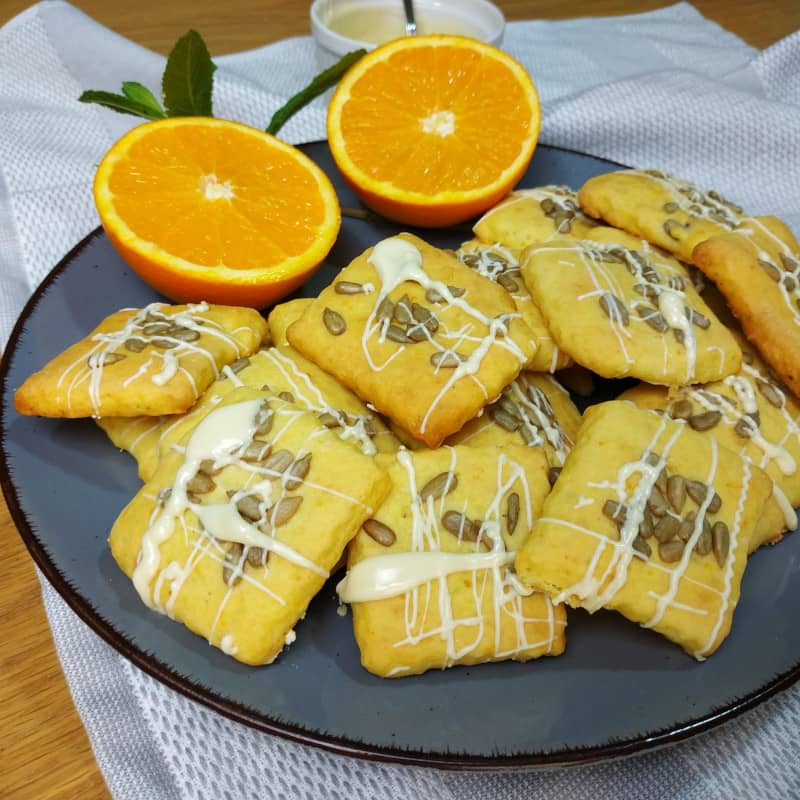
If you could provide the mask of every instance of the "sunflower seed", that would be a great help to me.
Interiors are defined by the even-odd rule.
[[[780,393],[774,385],[761,379],[756,380],[757,387],[769,403],[773,406],[779,409],[783,407],[783,399]]]
[[[152,344],[160,349],[171,349],[179,346],[180,342],[172,338],[156,337],[151,340]]]
[[[718,493],[714,492],[712,499],[708,506],[707,512],[711,514],[716,514],[720,510],[722,503],[721,497]]]
[[[223,569],[223,581],[230,587],[237,585],[241,580],[242,576],[240,563],[243,551],[243,545],[238,542],[230,542],[227,547],[224,560]]]
[[[249,494],[239,498],[236,502],[236,509],[243,518],[251,522],[255,522],[259,520],[263,514],[260,506],[262,501],[259,495]]]
[[[644,457],[645,463],[651,466],[656,467],[660,464],[661,459],[659,455],[651,451],[647,451]]]
[[[627,506],[616,501],[610,499],[606,500],[602,508],[602,513],[607,517],[616,523],[617,527],[621,527],[624,523],[628,512]]]
[[[264,436],[271,430],[274,422],[274,413],[265,400],[261,405],[255,417],[254,422],[256,426],[254,433],[255,435]]]
[[[666,494],[670,504],[676,513],[680,513],[686,501],[686,481],[684,477],[680,475],[675,474],[670,476],[667,481]]]
[[[386,332],[386,338],[394,342],[402,344],[407,344],[412,342],[405,330],[397,325],[390,324]]]
[[[683,330],[673,328],[672,330],[675,340],[680,344],[685,344],[685,335]]]
[[[445,302],[443,297],[436,289],[430,288],[426,290],[425,296],[428,301],[434,304],[439,304]]]
[[[448,289],[451,295],[456,298],[460,298],[462,296],[466,293],[466,289],[456,286],[448,285]]]
[[[668,505],[664,495],[666,491],[666,481],[663,492],[657,485],[653,485],[650,495],[647,500],[646,506],[654,516],[661,518],[667,513]]]
[[[650,546],[647,542],[641,535],[637,535],[637,537],[633,540],[632,545],[633,549],[648,558],[652,555],[652,550]]]
[[[480,523],[470,519],[462,513],[450,510],[452,511],[446,511],[441,520],[444,528],[451,533],[465,541],[476,542],[480,532]]]
[[[645,509],[638,529],[640,537],[647,539],[653,535],[653,524],[652,517],[648,510]]]
[[[387,296],[380,303],[376,312],[376,317],[379,321],[388,320],[392,318],[394,314],[394,305],[390,298]]]
[[[683,398],[671,404],[669,408],[669,414],[674,419],[688,420],[692,416],[693,408],[691,402],[687,399]]]
[[[377,543],[385,547],[390,547],[396,540],[396,534],[390,527],[375,519],[367,519],[362,526],[363,530]]]
[[[520,507],[520,502],[519,495],[515,492],[513,492],[508,495],[506,517],[507,527],[507,531],[509,535],[513,534],[518,523]]]
[[[548,472],[548,481],[551,487],[555,484],[563,469],[559,467],[551,467]]]
[[[428,338],[428,329],[422,324],[417,324],[410,327],[404,332],[409,342],[416,343],[427,340]]]
[[[639,315],[645,323],[658,332],[663,333],[667,331],[669,327],[668,323],[659,310],[653,307],[645,305],[638,305],[636,309]]]
[[[798,285],[798,281],[792,274],[784,273],[782,277],[782,283],[785,289],[789,292],[793,292],[797,289]]]
[[[195,341],[200,338],[200,333],[193,329],[181,326],[174,326],[170,331],[170,336],[184,342],[190,342]]]
[[[394,313],[394,319],[402,325],[407,325],[412,322],[411,302],[407,294],[399,300],[395,306]]]
[[[302,495],[283,496],[271,507],[269,515],[269,520],[273,527],[277,528],[287,523],[295,514],[299,508],[303,500]]]
[[[673,539],[677,536],[680,525],[680,520],[670,515],[665,515],[658,521],[654,527],[653,533],[656,540],[662,543],[667,542]]]
[[[503,429],[510,432],[514,432],[518,430],[522,424],[520,419],[516,416],[509,413],[499,406],[495,405],[490,407],[489,414],[492,420]]]
[[[619,322],[624,326],[629,326],[629,315],[628,310],[624,303],[612,293],[608,292],[603,292],[599,299],[600,305],[608,318],[613,321]]]
[[[749,416],[744,416],[738,419],[734,427],[734,431],[737,436],[747,439],[752,438],[756,432],[754,422]]]
[[[718,424],[722,417],[721,412],[714,410],[692,415],[688,421],[691,428],[698,431],[704,431],[709,430]]]
[[[212,491],[216,488],[216,484],[209,475],[203,472],[198,472],[186,483],[186,490],[194,494],[204,494]]]
[[[327,428],[331,429],[341,427],[341,423],[339,418],[333,414],[329,412],[325,412],[318,416],[319,421]]]
[[[694,529],[694,512],[691,512],[686,518],[681,521],[677,532],[677,536],[681,541],[686,542],[690,539]]]
[[[800,265],[798,261],[791,257],[790,257],[783,253],[780,253],[780,258],[783,266],[787,271],[791,272],[795,272]]]
[[[656,299],[659,294],[659,290],[653,285],[645,283],[640,283],[633,286],[633,290],[639,294],[649,299]]]
[[[270,551],[260,547],[250,546],[247,551],[246,559],[248,564],[254,567],[262,566],[266,566],[269,559]]]
[[[685,543],[678,539],[659,543],[658,551],[659,555],[663,562],[668,563],[673,563],[680,560],[685,548]]]
[[[771,279],[776,282],[780,282],[782,274],[781,270],[773,263],[764,259],[757,259],[758,263]]]
[[[235,361],[228,365],[229,369],[235,374],[237,374],[244,369],[250,365],[250,359],[247,357],[243,357],[235,360]]]
[[[126,358],[126,354],[114,352],[106,352],[104,353],[93,353],[87,360],[88,366],[92,368],[114,364]]]
[[[211,476],[218,474],[222,470],[222,466],[216,466],[214,459],[209,458],[201,461],[198,467],[198,472]]]
[[[704,519],[704,524],[701,534],[695,544],[694,551],[700,556],[706,555],[712,550],[712,533],[710,525],[705,524],[706,520]]]
[[[679,238],[675,235],[674,230],[676,228],[681,228],[688,227],[688,224],[685,226],[676,220],[674,219],[669,219],[664,222],[662,227],[667,236],[675,241],[679,241]]]
[[[673,213],[679,210],[680,207],[678,203],[672,202],[668,202],[663,205],[663,210],[668,213]]]
[[[171,496],[172,492],[172,487],[163,487],[158,493],[156,497],[156,501],[158,505],[164,505],[168,501]]]
[[[125,348],[131,351],[137,353],[143,351],[147,344],[148,343],[144,340],[136,337],[132,337],[125,340],[124,344]]]
[[[309,471],[312,458],[312,453],[308,453],[303,457],[292,464],[287,473],[288,477],[284,483],[285,488],[290,491],[294,490],[300,486],[307,475]]]
[[[713,552],[719,566],[723,567],[727,558],[730,546],[730,536],[727,524],[722,521],[717,521],[713,526],[711,530]]]
[[[323,313],[323,324],[331,335],[338,336],[344,333],[347,326],[344,318],[341,314],[334,310],[326,307]]]
[[[500,274],[497,278],[497,283],[510,293],[514,293],[519,291],[519,284],[513,278],[506,274]]]
[[[702,481],[688,480],[686,486],[687,492],[692,499],[699,506],[705,502],[709,489]],[[714,491],[706,512],[713,514],[718,512],[722,503],[720,496]]]
[[[429,499],[438,499],[444,495],[448,494],[456,488],[458,482],[457,477],[453,472],[449,471],[438,474],[426,483],[419,493],[420,500],[424,503]]]
[[[249,463],[255,463],[263,461],[269,456],[272,448],[270,443],[256,440],[252,440],[239,455],[240,460]]]
[[[686,306],[685,309],[685,315],[690,322],[700,328],[706,330],[710,327],[710,320],[700,312],[693,308]]]
[[[360,294],[364,292],[364,287],[362,284],[355,282],[341,280],[343,281],[337,281],[334,285],[334,290],[337,294],[348,295]]]
[[[165,321],[157,321],[159,322],[148,323],[144,325],[142,330],[145,335],[149,337],[154,336],[161,335],[167,332],[170,328],[170,323]]]
[[[448,350],[444,351],[437,351],[430,355],[430,363],[437,368],[456,368],[466,357],[454,351]]]
[[[263,464],[264,469],[274,473],[282,474],[290,465],[294,461],[294,457],[292,453],[286,449],[282,449],[271,454]],[[276,476],[270,476],[274,478]]]

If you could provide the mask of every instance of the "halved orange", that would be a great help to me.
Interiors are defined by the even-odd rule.
[[[119,139],[104,157],[95,176],[94,197],[101,220],[109,239],[128,264],[152,287],[176,302],[210,302],[261,308],[298,287],[327,255],[337,236],[341,221],[339,203],[332,185],[320,168],[299,150],[259,130],[237,123],[209,117],[174,117],[140,125]]]
[[[540,128],[540,103],[535,85],[523,66],[498,48],[465,37],[438,35],[400,38],[373,50],[354,64],[341,81],[330,101],[327,118],[328,139],[334,160],[350,186],[368,207],[397,222],[432,227],[458,223],[485,211],[506,195],[523,175],[535,150]]]

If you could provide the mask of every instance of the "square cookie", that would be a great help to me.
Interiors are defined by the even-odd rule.
[[[352,603],[354,629],[364,668],[382,677],[397,677],[458,665],[510,659],[524,661],[543,655],[557,655],[564,650],[566,618],[564,608],[552,604],[544,594],[522,591],[510,565],[538,515],[548,487],[546,462],[540,448],[454,448],[378,457],[389,473],[393,487],[381,507],[363,526],[349,548],[347,577],[337,587],[342,601]]]
[[[537,347],[532,332],[521,318],[508,291],[462,264],[450,253],[438,249],[407,233],[384,240],[354,260],[287,331],[289,343],[414,437],[434,448],[474,416],[507,385],[532,358]]]
[[[15,394],[14,403],[19,413],[51,417],[90,417],[114,416],[127,417],[181,413],[191,407],[199,396],[220,374],[224,366],[255,351],[268,334],[266,321],[254,309],[200,304],[176,306],[154,303],[142,309],[124,309],[109,316],[89,335],[70,347],[26,380]]]
[[[466,424],[459,432],[448,437],[445,444],[475,447],[523,445],[543,448],[550,467],[549,476],[553,482],[575,442],[581,422],[581,414],[572,402],[568,393],[552,376],[525,370],[502,392],[500,398],[486,408],[480,416]]]
[[[632,376],[655,384],[676,385],[720,379],[737,371],[741,363],[741,352],[731,333],[719,322],[695,290],[683,266],[672,258],[655,250],[632,250],[617,244],[552,240],[547,243],[528,248],[523,259],[522,274],[556,341],[579,364],[606,378]]]
[[[514,249],[521,250],[532,244],[569,236],[579,239],[583,238],[600,223],[586,215],[579,206],[577,193],[565,186],[550,185],[540,187],[516,190],[482,216],[474,226],[473,231],[479,240],[487,244],[498,244]]]
[[[796,397],[800,398],[800,245],[786,225],[774,217],[755,217],[746,219],[734,232],[709,239],[696,248],[694,258],[697,265],[717,286],[741,324],[746,336],[758,349],[771,368]]]
[[[614,401],[587,409],[577,443],[545,503],[541,516],[516,559],[517,576],[527,585],[546,592],[555,600],[593,612],[601,608],[615,609],[629,619],[664,635],[700,660],[714,652],[728,635],[751,539],[762,509],[771,494],[771,480],[749,461],[684,425],[624,402]]]
[[[572,364],[572,360],[558,348],[547,327],[543,315],[536,305],[521,276],[518,251],[499,245],[487,245],[477,240],[463,243],[456,254],[460,261],[480,274],[501,286],[510,294],[523,320],[533,332],[537,347],[536,351],[526,368],[536,372],[554,372]]]
[[[309,413],[253,388],[234,389],[187,434],[182,452],[169,452],[152,478],[126,506],[112,528],[109,539],[114,559],[132,580],[145,605],[180,622],[238,660],[253,665],[270,663],[294,637],[293,629],[364,520],[372,516],[389,489],[388,477],[371,459],[341,441]]]
[[[692,262],[692,251],[696,245],[712,236],[732,230],[742,218],[742,209],[713,191],[706,191],[691,183],[657,170],[626,170],[599,175],[588,180],[580,189],[578,195],[581,208],[589,215],[603,219],[611,225],[641,237],[674,254],[683,261]]]

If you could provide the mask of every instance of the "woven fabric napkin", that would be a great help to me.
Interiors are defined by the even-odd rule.
[[[43,581],[44,602],[67,679],[109,789],[117,800],[201,798],[336,800],[391,798],[600,800],[622,797],[722,800],[729,797],[790,798],[800,797],[800,773],[796,743],[800,734],[800,687],[792,688],[726,726],[685,743],[620,762],[545,772],[475,775],[366,763],[294,744],[250,730],[185,699],[137,670],[94,635]],[[776,213],[800,233],[800,31],[760,53],[700,15],[692,6],[683,3],[651,13],[614,18],[511,23],[503,47],[527,66],[540,88],[544,108],[542,141],[637,166],[664,169],[733,197],[752,213]],[[137,79],[157,91],[164,59],[103,28],[66,3],[44,1],[0,28],[0,348],[28,295],[59,259],[98,223],[90,189],[95,166],[114,139],[137,121],[75,100],[82,90],[93,87],[117,91],[122,80]],[[304,36],[245,53],[216,58],[215,112],[262,128],[274,110],[316,72],[314,42]],[[283,128],[282,137],[296,143],[324,138],[325,98],[320,98]]]

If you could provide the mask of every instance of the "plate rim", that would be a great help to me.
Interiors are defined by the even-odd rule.
[[[188,698],[232,720],[264,733],[279,736],[295,743],[318,747],[333,753],[377,762],[451,770],[500,772],[583,765],[629,756],[680,742],[737,717],[800,681],[800,659],[794,666],[729,704],[706,712],[676,725],[625,739],[609,741],[599,745],[506,755],[485,755],[430,752],[371,744],[307,728],[267,716],[232,699],[222,697],[210,687],[198,684],[133,643],[99,612],[61,572],[37,537],[19,502],[18,490],[7,462],[5,406],[0,402],[0,485],[12,520],[31,557],[51,585],[85,624],[116,651],[151,677]],[[18,316],[0,360],[0,398],[9,393],[8,374],[26,324],[47,291],[92,240],[106,234],[99,225],[79,241],[48,273],[32,293]],[[576,154],[624,168],[611,160],[567,148],[541,144],[540,148]],[[326,143],[321,141],[303,144],[301,148]]]

